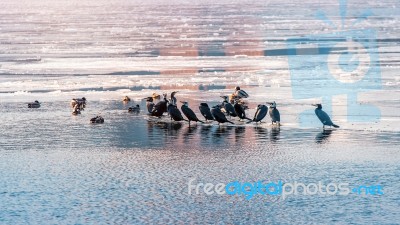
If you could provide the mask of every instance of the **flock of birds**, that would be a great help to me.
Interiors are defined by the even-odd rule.
[[[164,92],[162,100],[160,95],[154,93],[153,96],[145,98],[147,110],[150,116],[160,118],[166,113],[173,121],[186,121],[190,124],[192,122],[198,122],[203,123],[215,121],[219,124],[227,123],[234,124],[231,119],[233,117],[238,117],[240,122],[246,120],[247,123],[259,123],[269,114],[272,125],[280,126],[280,114],[275,101],[271,102],[266,102],[267,105],[261,104],[258,105],[253,119],[246,116],[246,110],[248,107],[243,99],[248,97],[248,95],[244,90],[240,90],[240,87],[236,87],[235,93],[229,96],[219,96],[223,99],[222,103],[215,105],[210,108],[208,104],[204,102],[199,104],[199,110],[205,121],[199,119],[192,109],[189,107],[189,103],[185,101],[181,101],[182,104],[179,111],[177,104],[177,100],[175,96],[177,91],[172,92],[170,95],[170,99],[167,99],[167,94]],[[327,113],[322,110],[322,104],[316,104],[315,114],[322,123],[323,127],[327,126],[331,126],[338,128],[339,126],[333,123]],[[86,97],[81,98],[75,98],[71,100],[72,114],[75,115],[81,114],[81,111],[86,108]],[[104,123],[104,118],[100,116],[97,116],[90,119],[90,123]],[[140,105],[136,105],[128,108],[128,112],[140,112]],[[28,104],[28,108],[39,108],[41,104],[37,101]],[[132,100],[126,95],[122,102],[127,103]]]

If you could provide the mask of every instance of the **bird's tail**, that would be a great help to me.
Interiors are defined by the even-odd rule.
[[[341,126],[335,125],[337,124],[332,124],[333,127],[338,128]]]
[[[246,119],[250,121],[251,122],[254,120],[247,117],[243,117]]]
[[[227,122],[231,124],[235,124],[233,122],[228,120]]]
[[[204,121],[200,120],[198,120],[198,122],[205,123]]]

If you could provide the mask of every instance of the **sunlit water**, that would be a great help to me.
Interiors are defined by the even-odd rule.
[[[341,23],[337,3],[283,1],[260,3],[251,1],[214,4],[207,3],[183,4],[175,2],[141,3],[140,1],[70,1],[62,5],[56,1],[0,1],[0,224],[153,224],[182,223],[261,224],[265,223],[294,224],[397,224],[400,218],[400,154],[399,75],[398,1],[390,1],[371,3],[349,1],[346,30],[367,28],[376,30],[381,72],[381,88],[360,93],[357,100],[359,105],[372,104],[380,110],[380,118],[368,111],[348,112],[346,96],[332,98],[332,118],[342,128],[325,131],[313,113],[311,104],[321,99],[297,99],[292,89],[297,80],[291,79],[289,69],[299,70],[305,74],[318,72],[320,68],[292,68],[287,57],[287,38],[330,33],[336,30],[314,17],[315,11],[323,10],[336,25]],[[201,101],[214,105],[221,101],[220,95],[229,94],[237,84],[250,94],[248,116],[253,116],[257,104],[275,100],[281,113],[282,125],[279,129],[270,125],[268,118],[261,124],[246,124],[233,119],[236,125],[199,124],[189,127],[187,123],[172,122],[167,117],[160,119],[150,118],[143,109],[139,114],[128,114],[127,108],[134,104],[146,105],[142,98],[153,94],[178,90],[177,99],[187,101],[200,118],[197,108]],[[383,185],[384,195],[312,196],[291,196],[287,198],[257,195],[248,201],[244,196],[188,194],[188,181],[196,177],[196,183],[227,183],[237,180],[244,182],[266,181],[303,182],[343,182],[355,185]],[[88,97],[88,107],[78,116],[71,116],[70,98]],[[26,103],[37,99],[43,103],[40,109],[28,109]],[[90,124],[89,119],[100,114],[105,118],[105,124]],[[370,8],[374,14],[358,23],[364,8]],[[135,101],[125,106],[120,100],[126,94]],[[361,115],[369,120],[361,123],[351,121]],[[300,124],[299,114],[307,110],[305,120]]]

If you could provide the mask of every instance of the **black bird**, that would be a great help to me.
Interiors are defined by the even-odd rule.
[[[172,106],[169,108],[169,112],[171,117],[174,121],[180,121],[184,120],[185,121],[189,121],[185,119],[184,119],[181,113],[177,107],[176,105],[169,104]]]
[[[333,123],[327,113],[322,110],[322,105],[320,104],[313,104],[313,106],[316,106],[315,113],[320,121],[321,121],[323,125],[323,129],[324,128],[326,124],[326,126],[332,126],[336,128],[339,128],[339,126]]]
[[[129,107],[128,110],[128,112],[132,112],[139,113],[140,111],[140,107],[137,103],[137,105],[133,107]]]
[[[261,122],[262,118],[263,120],[267,114],[268,110],[268,107],[265,105],[261,105],[261,104],[257,106],[257,110],[252,121],[253,122]]]
[[[104,123],[104,118],[100,116],[96,116],[96,117],[90,119],[90,122],[93,123]]]
[[[224,113],[223,114],[220,108],[222,106],[217,105],[215,106],[211,109],[211,112],[216,121],[220,124],[220,123],[224,123],[227,122],[233,124],[234,124],[234,123],[228,120],[227,119]]]
[[[177,105],[177,100],[175,96],[176,93],[178,93],[178,91],[173,91],[172,93],[171,91],[171,96],[170,103],[173,105]]]
[[[276,105],[275,101],[273,102],[267,102],[267,104],[270,104],[269,113],[269,114],[271,118],[272,124],[274,123],[278,125],[280,125],[280,114],[277,108],[276,109]]]
[[[148,113],[152,113],[154,106],[155,105],[153,101],[153,97],[148,97],[143,99],[146,99],[146,107],[148,111]]]
[[[154,105],[153,109],[151,113],[152,116],[161,117],[165,111],[166,113],[167,111],[167,106],[169,101],[166,99],[167,95],[165,94],[163,94],[164,98],[163,100]]]
[[[209,120],[214,120],[214,118],[207,103],[200,103],[199,109],[201,113],[206,120],[206,121]]]
[[[28,108],[40,108],[41,105],[40,105],[39,101],[35,100],[34,102],[28,103]]]
[[[228,115],[232,117],[237,117],[238,115],[236,114],[234,106],[228,101],[229,97],[227,96],[219,96],[224,99],[224,100],[221,105],[222,105],[222,106],[225,110]]]
[[[244,109],[242,105],[237,102],[234,104],[234,108],[235,112],[240,119],[246,119],[251,121],[253,119],[251,119],[247,117],[246,116],[245,110]]]
[[[182,101],[180,102],[184,104],[181,106],[181,110],[185,116],[186,116],[189,121],[189,125],[190,125],[190,121],[192,121],[204,123],[204,122],[199,120],[196,115],[193,111],[193,110],[188,107],[188,102],[182,102]]]

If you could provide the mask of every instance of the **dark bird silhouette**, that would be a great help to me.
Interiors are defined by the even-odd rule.
[[[166,113],[167,111],[167,106],[169,101],[168,101],[166,97],[168,96],[165,94],[163,94],[164,99],[156,104],[155,104],[151,113],[152,116],[161,117],[165,111]]]
[[[128,112],[132,112],[139,113],[140,111],[140,106],[138,105],[131,107],[128,108]]]
[[[216,105],[218,106],[214,106],[211,110],[211,112],[216,121],[220,124],[220,123],[224,123],[227,122],[233,124],[234,124],[234,123],[228,120],[227,119],[224,113],[223,114],[220,108],[222,106]]]
[[[206,120],[206,121],[210,120],[214,120],[214,118],[207,103],[200,103],[199,109],[201,113]]]
[[[146,101],[146,107],[148,111],[148,113],[152,113],[154,106],[155,105],[153,101],[153,97],[148,97],[143,99],[147,100]]]
[[[97,116],[90,119],[91,124],[92,123],[104,123],[104,118],[100,116]]]
[[[237,102],[234,104],[234,108],[235,112],[240,119],[246,119],[251,121],[253,120],[247,117],[246,116],[245,110],[244,109],[242,105]]]
[[[177,107],[176,105],[169,104],[172,106],[169,109],[169,113],[171,117],[174,121],[180,121],[184,120],[185,121],[189,121],[185,119],[184,119],[181,113]]]
[[[267,104],[270,104],[269,113],[269,114],[271,118],[272,124],[275,123],[279,125],[280,125],[280,114],[277,108],[276,109],[276,105],[275,101],[273,102],[267,102]]]
[[[184,104],[181,106],[181,110],[185,116],[186,116],[189,121],[189,126],[191,121],[192,121],[204,123],[204,122],[199,120],[196,115],[188,106],[188,102],[180,102]]]
[[[315,113],[318,118],[322,123],[323,125],[323,129],[326,126],[332,126],[336,128],[339,128],[339,126],[333,123],[327,113],[322,110],[322,105],[320,104],[315,104],[312,106],[316,106]]]
[[[261,122],[262,118],[263,120],[267,114],[268,110],[268,107],[265,105],[261,105],[261,104],[257,106],[257,110],[252,121],[253,122]]]
[[[222,105],[222,106],[228,115],[232,117],[237,117],[237,114],[236,114],[234,106],[228,101],[229,97],[227,96],[219,96],[224,99],[224,100],[221,105]]]

